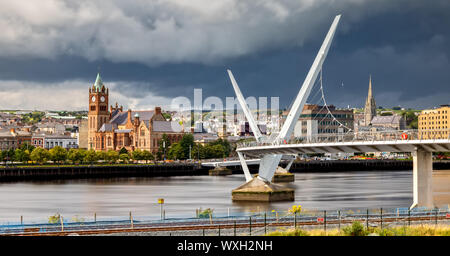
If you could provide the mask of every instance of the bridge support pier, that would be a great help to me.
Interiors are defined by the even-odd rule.
[[[284,187],[264,180],[259,177],[254,177],[254,178],[237,188],[232,191],[232,201],[263,201],[267,202],[276,201],[294,201],[295,197],[295,193],[294,189]]]
[[[295,180],[295,176],[292,172],[291,174],[288,170],[290,169],[281,168],[283,167],[278,166],[276,170],[272,179],[272,182],[276,182],[274,183],[281,182],[294,182]]]
[[[228,169],[228,168],[221,166],[216,166],[214,169],[210,169],[209,171],[209,175],[212,176],[221,176],[230,175],[232,174],[232,170]]]
[[[433,197],[432,182],[432,152],[428,152],[421,148],[417,148],[413,153],[412,151],[413,161],[413,203],[410,208],[411,209],[415,207],[425,207],[430,208],[434,207]]]

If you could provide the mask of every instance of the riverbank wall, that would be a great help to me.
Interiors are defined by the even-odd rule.
[[[103,178],[130,177],[153,177],[176,176],[208,175],[208,168],[199,166],[198,164],[160,164],[156,165],[115,165],[111,166],[107,165],[93,166],[60,166],[62,167],[54,166],[48,167],[44,166],[34,167],[16,167],[0,168],[0,182],[16,181],[37,180],[70,179]]]
[[[14,167],[0,168],[0,182],[30,180],[69,179],[102,178],[125,177],[153,177],[178,176],[209,175],[209,170],[212,167],[204,167],[196,163],[181,163],[179,164],[171,163],[169,164],[145,165],[115,165],[111,166],[107,165],[91,166],[56,166]],[[404,160],[329,160],[325,161],[314,160],[310,161],[301,161],[293,163],[290,172],[294,173],[307,172],[324,172],[373,171],[412,170],[413,166],[412,161]],[[450,161],[433,161],[433,170],[450,170]],[[241,165],[226,167],[231,169],[233,174],[242,174]],[[249,165],[250,173],[257,173],[259,165]],[[282,163],[281,166],[285,166],[288,163]]]

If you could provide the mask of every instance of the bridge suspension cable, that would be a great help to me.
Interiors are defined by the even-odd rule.
[[[322,114],[323,109],[326,109],[326,113],[324,117],[317,123],[320,124],[327,118],[332,118],[332,120],[329,125],[328,123],[325,127],[324,130],[326,130],[332,123],[332,122],[336,122],[339,126],[340,127],[342,127],[346,129],[346,134],[354,130],[337,119],[330,110],[326,100],[324,91],[323,86],[323,70],[321,67],[320,71],[319,80],[318,78],[313,86],[312,92],[313,91],[315,91],[314,95],[310,98],[310,104],[318,105],[322,105],[321,107],[313,117],[312,119],[315,121],[319,114]],[[288,110],[292,107],[293,101],[292,101],[288,109]]]

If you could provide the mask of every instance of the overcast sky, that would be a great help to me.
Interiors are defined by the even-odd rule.
[[[216,96],[224,99],[235,95],[225,69],[231,68],[245,96],[279,96],[281,107],[289,106],[297,93],[335,15],[342,14],[341,21],[323,68],[323,81],[327,103],[343,107],[363,107],[367,91],[370,73],[377,106],[389,107],[398,106],[423,109],[450,103],[450,0],[284,0],[154,0],[66,1],[60,0],[18,1],[0,0],[0,109],[22,109],[87,110],[88,91],[99,69],[105,85],[110,88],[110,103],[117,101],[126,108],[141,109],[152,108],[156,105],[167,106],[174,97],[183,96],[193,98],[193,88],[203,88],[203,97]]]

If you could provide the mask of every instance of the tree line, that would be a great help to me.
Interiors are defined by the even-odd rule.
[[[220,158],[224,158],[229,156],[233,150],[232,145],[226,140],[220,138],[215,141],[203,145],[200,143],[195,143],[194,138],[192,134],[184,134],[182,138],[179,142],[171,143],[170,142],[167,135],[163,134],[162,138],[159,143],[159,149],[156,157],[160,160],[165,158],[168,159],[178,160],[193,159],[203,159]]]
[[[185,134],[179,142],[174,143],[170,143],[167,135],[163,134],[162,138],[159,142],[159,149],[155,156],[147,150],[143,150],[137,149],[130,152],[124,148],[119,151],[112,150],[104,151],[100,151],[80,149],[71,149],[67,150],[59,146],[56,146],[49,150],[24,143],[20,148],[0,151],[0,162],[8,161],[25,163],[31,161],[41,164],[51,161],[55,163],[94,163],[100,161],[112,163],[123,162],[127,163],[131,160],[136,161],[148,161],[169,159],[174,160],[199,159],[224,158],[229,156],[233,150],[231,144],[226,140],[220,139],[203,145],[199,143],[194,143],[194,139],[192,134]]]
[[[147,162],[155,159],[152,153],[150,151],[138,149],[129,153],[124,147],[119,151],[112,150],[104,151],[100,151],[80,149],[73,149],[67,150],[59,146],[53,148],[48,150],[43,148],[30,146],[31,145],[23,145],[20,148],[1,151],[0,156],[0,161],[26,162],[31,161],[41,164],[51,161],[55,163],[65,163],[69,162],[74,163],[89,163],[91,164],[100,161],[112,163],[117,163],[118,161],[127,163],[131,160],[137,161],[144,160]]]

